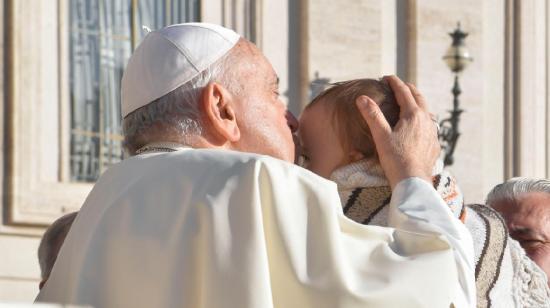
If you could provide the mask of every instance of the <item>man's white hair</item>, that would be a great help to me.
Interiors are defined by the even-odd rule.
[[[486,204],[490,206],[494,205],[498,201],[506,200],[511,201],[516,200],[522,195],[528,193],[535,192],[539,192],[546,193],[550,194],[550,180],[546,179],[535,179],[523,177],[516,177],[494,187],[489,193],[486,200]]]
[[[77,215],[77,212],[73,212],[65,215],[58,219],[47,229],[42,238],[38,250],[38,258],[41,271],[41,278],[44,280],[48,278],[56,260],[61,246],[72,225],[73,222]]]
[[[137,150],[146,144],[143,143],[169,141],[167,140],[148,140],[147,134],[155,126],[162,125],[162,136],[177,137],[179,143],[188,144],[188,136],[202,136],[202,125],[200,118],[199,100],[203,88],[212,82],[218,82],[224,86],[233,94],[238,94],[241,89],[235,77],[235,60],[232,49],[229,52],[194,78],[167,94],[127,115],[123,120],[124,145],[131,155]]]

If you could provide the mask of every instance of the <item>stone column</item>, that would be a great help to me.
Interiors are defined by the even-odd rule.
[[[377,78],[383,75],[395,73],[396,43],[395,0],[335,1],[326,0],[310,1],[308,10],[309,14],[309,76],[312,80],[317,72],[322,78],[329,78],[332,82],[357,78]]]
[[[508,0],[507,5],[507,30],[506,34],[507,44],[507,56],[505,64],[507,70],[505,87],[507,91],[506,102],[507,111],[506,124],[507,157],[506,170],[507,177],[517,176],[540,177],[546,177],[550,176],[549,152],[550,136],[548,124],[549,117],[549,91],[550,81],[549,74],[550,62],[547,58],[550,54],[550,45],[548,19],[550,7],[546,1],[532,0]]]
[[[448,111],[452,106],[452,97],[453,75],[441,58],[452,42],[448,34],[454,30],[459,20],[464,31],[470,33],[465,42],[475,61],[459,76],[462,92],[460,99],[461,108],[466,110],[461,116],[460,127],[461,134],[455,153],[455,164],[449,169],[455,174],[468,202],[483,202],[486,194],[494,185],[502,181],[504,160],[503,153],[503,120],[504,116],[503,99],[504,23],[504,5],[502,1],[494,0],[479,1],[475,0],[454,1],[448,0],[415,0],[409,2],[408,69],[409,79],[416,83],[421,92],[425,95],[434,113],[442,119],[448,116]]]

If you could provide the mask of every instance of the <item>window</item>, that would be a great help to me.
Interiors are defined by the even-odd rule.
[[[124,67],[133,49],[144,35],[141,26],[157,29],[167,24],[198,20],[220,24],[235,29],[257,43],[261,41],[261,0],[60,0],[56,1],[7,1],[5,56],[7,87],[5,103],[5,146],[3,187],[4,209],[0,214],[4,223],[0,225],[0,232],[11,232],[38,235],[41,229],[35,227],[48,225],[62,214],[79,209],[92,188],[94,180],[111,164],[122,158],[119,103],[120,95],[120,81]],[[280,6],[283,2],[268,2]],[[280,42],[274,45],[280,52]],[[250,12],[255,12],[255,16],[247,17]]]
[[[157,29],[169,24],[193,21],[199,21],[199,0],[71,0],[69,4],[69,82],[71,115],[70,154],[70,177],[72,181],[83,182],[94,182],[108,166],[121,160],[123,155],[121,129],[120,96],[120,83],[123,71],[133,49],[144,34],[141,27],[145,26],[151,29]]]

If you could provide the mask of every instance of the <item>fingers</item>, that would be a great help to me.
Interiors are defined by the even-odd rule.
[[[418,106],[422,109],[426,111],[428,110],[428,107],[425,99],[421,93],[418,90],[414,84],[410,83],[406,83],[406,84],[410,90]]]
[[[402,81],[396,76],[385,76],[384,78],[388,83],[393,91],[398,104],[400,106],[401,112],[406,114],[414,112],[418,107],[415,98],[412,94],[410,88]]]
[[[358,97],[356,101],[356,105],[365,121],[369,127],[375,143],[377,145],[381,144],[384,140],[388,138],[392,131],[391,127],[384,116],[378,105],[371,99],[367,96],[363,95]]]

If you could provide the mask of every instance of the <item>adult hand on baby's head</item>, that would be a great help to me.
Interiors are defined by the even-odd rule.
[[[383,78],[390,86],[400,107],[399,120],[393,129],[389,124],[377,104],[367,96],[360,96],[356,102],[357,106],[370,129],[376,146],[381,165],[390,184],[392,189],[401,181],[410,177],[419,177],[431,183],[432,170],[440,151],[436,127],[428,110],[424,98],[412,84],[406,84],[395,76],[388,76]]]

